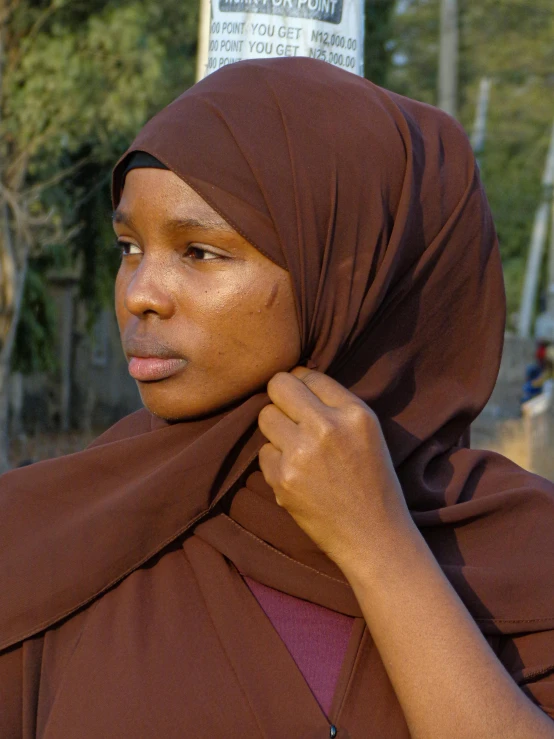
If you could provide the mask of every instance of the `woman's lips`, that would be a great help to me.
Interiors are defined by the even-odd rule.
[[[141,357],[131,357],[128,367],[129,374],[136,380],[141,381],[152,381],[164,379],[171,377],[187,364],[187,360],[179,358]]]

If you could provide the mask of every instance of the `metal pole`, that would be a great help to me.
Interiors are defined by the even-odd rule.
[[[552,323],[554,326],[554,196],[552,202],[551,232],[550,239],[550,247],[548,271],[547,303],[546,310],[550,317]]]
[[[554,183],[554,125],[553,125],[548,155],[542,182],[543,189],[541,202],[536,213],[527,262],[518,323],[518,334],[522,337],[529,337],[533,315],[543,253],[548,231],[548,224],[550,212],[552,205],[552,195]]]
[[[538,339],[544,340],[549,342],[554,346],[554,196],[552,200],[550,245],[548,258],[547,271],[546,306],[544,312],[538,315],[535,324],[535,334]]]
[[[490,95],[491,81],[489,77],[482,77],[480,83],[478,101],[476,109],[476,113],[471,140],[472,146],[475,154],[478,160],[484,149],[488,107]]]
[[[438,107],[455,117],[457,113],[458,52],[458,7],[457,0],[441,0],[440,50],[439,55]]]
[[[61,298],[63,309],[61,324],[61,360],[60,427],[62,432],[69,432],[71,423],[70,415],[71,399],[72,361],[74,317],[74,288],[70,285],[65,285],[62,289],[62,294]]]
[[[197,82],[202,79],[205,75],[208,61],[211,17],[211,0],[200,0],[199,15],[199,24],[197,52],[196,79]]]

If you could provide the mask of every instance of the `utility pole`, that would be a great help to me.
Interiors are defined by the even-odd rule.
[[[530,333],[543,254],[548,232],[548,224],[553,201],[554,173],[554,126],[553,124],[549,150],[542,182],[542,199],[536,213],[527,262],[518,323],[518,335],[522,337],[528,337]]]
[[[457,113],[458,60],[458,46],[459,42],[458,23],[458,0],[441,0],[440,46],[439,59],[438,92],[438,107],[455,117]]]
[[[547,313],[549,314],[552,327],[552,332],[551,341],[554,341],[554,196],[552,199],[552,209],[551,230],[550,245],[549,262],[548,277],[547,300]]]
[[[547,268],[547,283],[546,306],[545,311],[537,317],[535,324],[535,333],[538,340],[549,341],[554,347],[554,197],[552,197],[551,210],[551,221],[550,244]]]
[[[478,162],[484,150],[486,131],[486,125],[489,101],[490,95],[491,81],[489,77],[482,77],[480,83],[478,101],[476,109],[476,114],[471,139],[472,147]]]
[[[209,52],[210,29],[211,21],[211,0],[200,0],[199,9],[199,24],[196,67],[196,83],[206,75]]]

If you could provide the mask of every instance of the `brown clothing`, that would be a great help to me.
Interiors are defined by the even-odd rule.
[[[201,739],[279,739],[283,736],[328,738],[330,725],[276,632],[243,582],[234,565],[199,536],[192,536],[169,547],[165,553],[131,574],[114,589],[67,620],[11,650],[0,659],[0,736],[4,739],[85,739],[133,737],[179,739],[186,735]],[[338,728],[338,737],[403,739],[410,736],[380,658],[362,618],[358,615],[341,673],[329,719]],[[514,641],[489,636],[489,640],[514,676],[522,681],[515,646],[523,647],[529,637],[523,636]],[[537,700],[554,719],[554,674],[527,684]],[[538,649],[552,652],[554,645],[551,635],[534,637]]]
[[[467,430],[492,393],[502,351],[505,305],[500,256],[490,213],[468,140],[457,123],[440,111],[401,97],[322,62],[303,58],[242,62],[226,67],[194,86],[146,125],[129,151],[147,151],[188,183],[254,246],[290,272],[296,298],[304,361],[335,378],[368,404],[377,414],[411,513],[443,571],[510,674],[550,715],[554,715],[554,485],[494,453],[468,449]],[[143,410],[123,420],[81,453],[12,471],[0,478],[0,737],[58,739],[98,737],[303,738],[329,736],[329,725],[283,644],[239,574],[357,619],[330,714],[339,738],[408,737],[403,715],[352,591],[339,569],[321,552],[278,505],[255,465],[263,439],[255,420],[268,398],[261,392],[213,418],[168,425]],[[125,156],[114,171],[114,204],[119,201]]]
[[[19,646],[0,658],[0,692],[2,699],[0,730],[1,739],[85,739],[133,737],[179,739],[186,735],[201,739],[279,739],[283,737],[329,738],[329,724],[284,645],[231,562],[199,536],[193,536],[168,548],[167,552],[131,574],[115,588],[67,620]],[[409,733],[378,652],[361,617],[357,617],[328,720],[338,728],[338,737],[408,739]],[[541,704],[554,718],[554,675],[527,685]],[[506,667],[517,677],[519,669],[513,642],[490,636],[489,641],[505,660]],[[551,635],[536,641],[536,646],[551,653],[554,645]],[[514,643],[525,645],[525,636]]]

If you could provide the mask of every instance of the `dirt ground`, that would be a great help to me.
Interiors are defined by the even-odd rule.
[[[472,448],[489,449],[500,453],[512,460],[525,469],[554,481],[554,414],[548,412],[542,416],[534,419],[526,418],[517,418],[500,421],[482,421],[478,419],[472,427],[471,444]]]
[[[513,419],[498,421],[479,417],[472,426],[471,448],[489,449],[496,451],[511,459],[522,467],[554,481],[554,414],[535,420]],[[73,453],[83,449],[105,429],[96,429],[90,433],[44,434],[34,437],[15,439],[12,443],[10,453],[12,464],[16,466],[31,460],[36,461]]]

